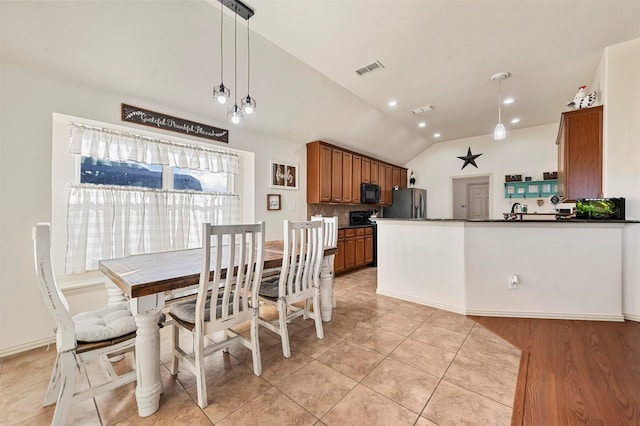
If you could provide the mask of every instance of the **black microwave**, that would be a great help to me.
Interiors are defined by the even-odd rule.
[[[361,183],[361,202],[369,204],[379,204],[381,196],[381,190],[379,185],[367,183]]]

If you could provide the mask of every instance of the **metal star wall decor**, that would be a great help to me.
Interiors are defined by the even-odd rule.
[[[464,161],[464,163],[462,167],[461,166],[461,170],[465,168],[468,164],[470,164],[477,168],[478,168],[477,163],[476,165],[475,159],[484,154],[481,154],[483,153],[473,155],[469,146],[468,151],[466,156],[460,156],[456,157]]]

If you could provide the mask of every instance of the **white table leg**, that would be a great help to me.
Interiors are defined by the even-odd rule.
[[[160,338],[158,322],[160,312],[164,305],[164,292],[134,299],[131,302],[131,307],[138,328],[135,342],[136,350],[135,356],[137,379],[136,397],[138,408],[138,416],[143,417],[150,416],[158,410],[162,386],[160,374]]]
[[[120,288],[110,280],[106,279],[105,284],[106,289],[108,298],[107,305],[112,306],[124,302],[127,300],[124,294]]]
[[[330,322],[332,318],[333,298],[332,284],[333,272],[330,267],[330,263],[329,258],[325,256],[322,263],[320,271],[320,281],[319,285],[320,297],[320,303],[321,317],[324,322]]]

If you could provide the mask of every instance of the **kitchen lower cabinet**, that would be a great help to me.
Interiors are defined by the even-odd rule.
[[[334,270],[335,274],[345,272],[345,256],[344,237],[344,233],[343,229],[338,231],[337,247],[337,251],[334,260]]]
[[[356,264],[355,233],[355,229],[346,229],[345,232],[344,244],[345,250],[345,270],[350,270],[355,268]]]
[[[334,263],[334,272],[337,274],[350,271],[371,264],[374,256],[373,235],[373,227],[357,227],[355,228],[343,228],[338,231],[337,251]]]
[[[364,247],[364,264],[371,264],[374,259],[374,251],[373,232],[373,228],[369,227],[365,228]]]
[[[355,265],[358,267],[365,265],[365,232],[364,228],[356,228],[355,249]]]

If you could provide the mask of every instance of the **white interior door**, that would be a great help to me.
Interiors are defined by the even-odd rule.
[[[467,189],[467,219],[489,219],[489,183],[469,183]]]

